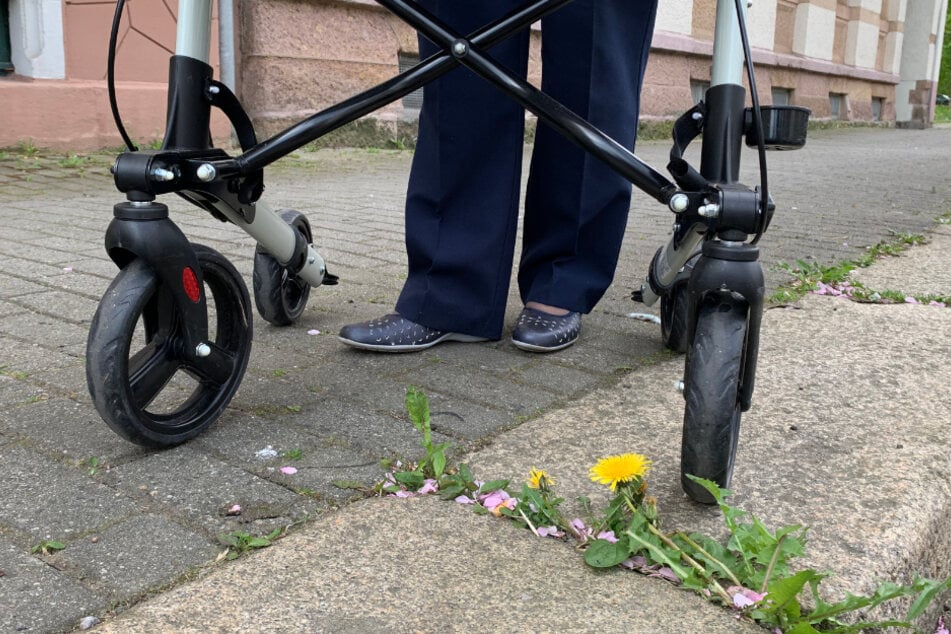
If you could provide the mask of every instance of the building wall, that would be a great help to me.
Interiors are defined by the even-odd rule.
[[[116,3],[99,0],[10,0],[12,56],[16,74],[0,78],[0,147],[9,147],[26,140],[40,147],[57,147],[75,150],[121,145],[112,116],[105,82],[109,35]],[[126,0],[127,10],[120,24],[120,36],[116,59],[117,99],[126,129],[135,142],[141,145],[148,145],[163,136],[167,94],[168,60],[175,47],[177,0]],[[227,138],[230,128],[219,116],[212,127],[218,137]],[[212,26],[212,64],[217,65],[217,21]]]
[[[866,121],[878,118],[912,128],[930,125],[947,0],[755,0],[748,15],[760,97],[767,104],[775,97],[812,109],[814,117]],[[307,116],[393,76],[417,51],[415,32],[370,0],[235,0],[238,92],[263,138]],[[0,148],[28,138],[36,144],[76,148],[118,145],[104,89],[106,46],[114,3],[99,0],[11,0],[11,37],[17,74],[0,78]],[[716,0],[661,0],[643,96],[642,114],[646,119],[672,118],[690,107],[710,75],[710,58],[716,10]],[[166,60],[173,49],[177,0],[127,0],[130,14],[123,20],[117,72],[120,108],[133,138],[146,143],[160,136],[164,125]],[[416,101],[388,105],[367,118],[369,124],[399,137],[401,126],[413,127]],[[540,32],[534,29],[530,80],[538,84]],[[215,118],[215,136],[227,136],[227,123]],[[217,51],[214,25],[212,51]]]
[[[948,0],[916,0],[913,8],[907,0],[757,0],[749,10],[748,19],[761,100],[770,104],[774,88],[789,98],[791,104],[809,107],[817,119],[916,121],[922,126],[930,123],[929,112],[906,105],[911,100],[927,104],[930,82],[936,79],[935,41],[944,26],[935,8]],[[406,26],[368,0],[274,0],[265,6],[254,0],[242,0],[240,7],[242,94],[257,125],[268,134],[397,73],[399,55],[416,54],[415,36]],[[716,11],[716,0],[661,0],[643,97],[643,118],[671,118],[693,105],[695,94],[690,87],[710,81],[710,58]],[[412,118],[415,112],[395,104],[374,114],[375,122],[398,129],[399,121]],[[927,28],[930,43],[922,47],[918,38],[910,48],[904,30],[909,11]],[[530,74],[535,81],[540,74],[536,52]],[[898,95],[895,91],[905,80],[908,90]]]

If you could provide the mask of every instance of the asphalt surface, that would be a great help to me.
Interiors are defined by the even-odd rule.
[[[319,249],[342,283],[313,290],[308,310],[294,327],[274,328],[255,316],[253,350],[247,374],[233,402],[212,429],[184,446],[149,452],[121,440],[99,419],[86,390],[84,367],[87,326],[116,269],[103,250],[102,238],[118,196],[107,174],[107,158],[80,161],[7,153],[0,158],[0,462],[5,468],[0,502],[0,631],[65,631],[90,614],[106,620],[147,596],[168,596],[180,606],[193,578],[214,584],[211,565],[223,548],[217,536],[235,532],[258,536],[294,524],[293,534],[266,551],[293,557],[309,530],[406,512],[368,506],[347,483],[371,484],[382,477],[381,458],[419,457],[418,437],[405,417],[402,401],[407,385],[420,386],[432,399],[436,435],[489,468],[520,469],[503,450],[512,444],[529,463],[533,451],[557,461],[554,451],[604,439],[621,410],[632,416],[662,416],[666,425],[651,433],[652,455],[669,455],[668,465],[653,476],[674,496],[679,419],[651,410],[652,402],[677,399],[670,386],[682,361],[663,351],[657,326],[628,317],[644,309],[628,299],[671,227],[671,215],[643,196],[636,196],[615,282],[598,308],[584,320],[581,342],[553,356],[521,353],[507,341],[444,345],[416,355],[375,355],[347,349],[334,336],[343,324],[379,316],[393,307],[405,273],[401,207],[410,158],[409,152],[323,151],[297,154],[269,169],[267,196],[272,205],[307,212]],[[937,218],[951,211],[951,128],[925,130],[862,129],[814,132],[803,151],[770,154],[770,188],[779,209],[761,247],[770,290],[788,279],[779,262],[851,260],[897,233],[931,234]],[[761,380],[754,411],[782,402],[781,418],[802,415],[807,405],[830,412],[850,385],[881,394],[891,403],[930,403],[901,378],[917,371],[915,354],[832,387],[857,367],[849,360],[818,384],[816,369],[842,349],[913,340],[912,332],[946,332],[949,313],[940,310],[895,330],[859,312],[849,322],[821,302],[801,324],[789,316],[766,324],[782,335],[763,349],[795,367],[806,353],[818,355],[803,369],[798,400],[780,397],[781,378]],[[854,501],[857,526],[870,529],[888,501],[926,514],[922,526],[948,519],[948,400],[947,339],[927,340],[932,407],[922,444],[935,450],[921,466],[938,480],[917,480],[938,497],[925,506],[901,497]],[[790,487],[801,464],[790,462],[769,469],[772,480],[748,501],[765,508],[764,499],[781,499],[781,509],[815,509],[811,519],[831,521],[844,530],[818,539],[820,549],[846,543],[841,559],[853,580],[882,572],[852,525],[833,512],[838,502],[828,478],[811,489]],[[190,238],[226,254],[250,284],[253,241],[172,197],[173,217]],[[394,613],[383,621],[305,621],[218,622],[219,630],[429,630],[431,622]],[[446,537],[459,522],[427,507],[401,520],[406,534],[390,536],[393,551],[412,541],[412,527]],[[818,434],[796,450],[815,457],[838,448],[856,480],[870,477],[858,468],[862,447],[842,447],[842,436]],[[813,320],[833,326],[837,344],[798,349],[808,334]],[[572,416],[578,406],[601,413],[573,436],[551,422]],[[918,272],[914,283],[938,293],[929,272],[951,268],[939,250]],[[346,559],[346,534],[325,542],[347,577],[363,559]],[[493,585],[492,574],[518,582],[498,560],[496,570],[473,565],[474,584]],[[189,629],[185,624],[151,615],[137,625],[144,631]],[[365,585],[326,604],[349,614],[358,608]],[[647,142],[637,151],[658,167],[665,163],[666,143]],[[569,629],[573,610],[560,621],[527,622],[526,630]],[[894,420],[860,408],[862,420],[888,429]],[[935,548],[947,546],[946,520],[944,534],[914,533]],[[681,500],[676,519],[707,517]],[[115,622],[115,631],[134,630],[135,609]],[[574,444],[540,440],[545,428],[553,428]],[[49,554],[30,551],[48,539],[66,546]],[[744,157],[747,182],[758,182],[752,153]],[[948,574],[946,551],[940,551],[931,574]],[[631,378],[659,370],[655,380],[635,384]],[[513,294],[507,322],[511,327],[519,308]],[[905,270],[890,289],[912,282]],[[700,625],[665,631],[717,631]],[[906,565],[921,563],[922,556],[907,556]],[[305,565],[319,572],[320,556]],[[816,474],[826,467],[805,461]],[[277,587],[269,604],[281,603]],[[194,619],[209,617],[195,606]],[[887,544],[888,533],[870,540]],[[595,622],[576,621],[582,631]]]

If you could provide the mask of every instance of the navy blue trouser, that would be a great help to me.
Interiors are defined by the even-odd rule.
[[[495,339],[501,338],[518,222],[525,111],[515,102],[467,69],[457,68],[425,87],[419,134],[406,199],[406,241],[409,273],[395,310],[404,317],[433,328]],[[631,184],[603,164],[540,122],[537,128],[526,194],[522,252],[517,281],[523,302],[536,301],[587,314],[603,295],[613,278],[630,204]],[[542,89],[629,149],[636,136],[640,89],[649,50],[657,0],[575,0],[542,21]],[[420,0],[420,4],[465,35],[514,8],[520,0]],[[525,31],[490,49],[490,56],[523,78],[527,72],[529,34]],[[438,49],[420,36],[420,54],[423,59]]]

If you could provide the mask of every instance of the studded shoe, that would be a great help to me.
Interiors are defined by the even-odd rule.
[[[339,340],[347,345],[362,349],[385,352],[410,352],[423,350],[445,341],[474,342],[488,340],[485,338],[433,329],[413,322],[394,313],[373,320],[344,326],[339,332]]]
[[[573,344],[580,337],[581,315],[577,312],[570,312],[561,316],[550,314],[530,308],[524,308],[519,316],[512,334],[512,341],[515,346],[523,350],[535,352],[551,352],[563,349]]]

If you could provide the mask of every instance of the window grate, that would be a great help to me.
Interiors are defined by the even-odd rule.
[[[420,60],[417,53],[408,53],[400,51],[398,54],[398,68],[401,73],[410,69],[419,64]],[[402,102],[404,108],[417,110],[421,108],[423,100],[423,91],[421,87],[415,91],[404,96]]]

